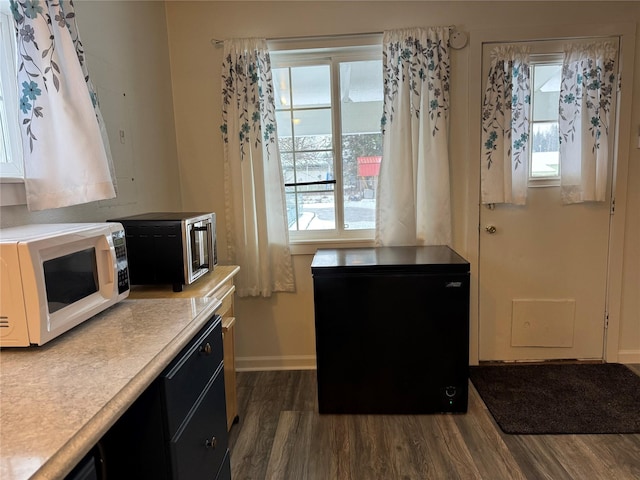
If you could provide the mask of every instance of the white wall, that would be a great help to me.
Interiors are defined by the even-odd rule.
[[[38,222],[71,221],[101,221],[108,218],[152,210],[209,210],[218,212],[219,232],[225,232],[222,162],[223,149],[218,127],[221,122],[220,93],[220,69],[222,50],[211,45],[211,38],[262,36],[267,38],[378,32],[386,29],[415,26],[456,25],[463,31],[472,32],[510,25],[537,26],[585,25],[627,22],[640,23],[640,3],[636,2],[395,2],[166,2],[144,1],[75,1],[79,25],[93,81],[98,87],[118,174],[120,191],[118,199],[30,214],[24,206],[0,207],[1,226]],[[269,299],[242,299],[237,302],[237,352],[240,368],[313,367],[315,353],[310,255],[298,255],[294,260],[298,291],[294,294],[277,294]],[[620,361],[640,361],[640,153],[636,137],[640,122],[640,34],[637,39],[633,87],[631,132],[628,161],[626,222],[619,333]],[[451,159],[452,163],[454,227],[453,247],[465,256],[473,251],[473,236],[469,222],[475,203],[468,193],[475,166],[467,140],[470,136],[470,117],[469,92],[477,86],[469,83],[470,47],[452,53]],[[226,256],[226,242],[222,234],[218,250],[223,261]],[[119,143],[118,130],[125,130],[125,145]]]
[[[84,45],[90,75],[97,88],[103,114],[109,135],[118,183],[118,195],[116,199],[77,206],[30,213],[25,206],[1,207],[0,212],[0,224],[4,226],[32,223],[99,221],[145,211],[180,209],[180,190],[173,110],[165,12],[163,2],[113,1],[90,1],[76,0],[75,4],[80,36]],[[124,131],[124,144],[120,142],[119,131]]]
[[[543,26],[584,25],[585,35],[589,35],[590,25],[603,23],[640,22],[640,4],[633,2],[318,2],[201,2],[175,1],[166,3],[170,46],[178,152],[182,182],[182,202],[186,209],[218,211],[219,232],[225,232],[223,182],[223,148],[218,128],[221,122],[220,91],[220,68],[223,49],[211,45],[211,38],[256,37],[270,38],[378,32],[388,29],[417,26],[455,25],[473,36],[473,31],[515,26]],[[296,294],[277,294],[269,299],[240,299],[237,303],[237,354],[239,368],[313,367],[315,353],[310,255],[298,255],[294,261],[298,287]],[[479,129],[480,125],[469,127],[470,110],[480,106],[469,104],[469,93],[478,86],[469,83],[470,47],[452,53],[451,160],[452,164],[454,225],[452,246],[463,255],[472,254],[475,247],[470,217],[477,214],[477,201],[469,197],[469,191],[478,191],[469,183],[477,178],[473,171],[477,164],[471,157],[468,142],[470,127]],[[636,147],[635,132],[629,158],[628,185],[620,331],[620,359],[640,362],[640,151]],[[640,122],[640,62],[636,58],[635,67],[632,130],[636,132]],[[220,256],[224,262],[226,242],[223,236],[219,241]],[[640,53],[637,40],[636,55]]]

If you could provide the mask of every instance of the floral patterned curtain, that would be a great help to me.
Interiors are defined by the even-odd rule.
[[[589,201],[605,201],[609,163],[609,134],[610,130],[612,94],[616,84],[615,64],[617,49],[610,41],[586,45],[571,45],[566,47],[561,82],[559,117],[561,176],[561,191],[563,202],[568,204]]]
[[[451,240],[450,190],[448,140],[449,91],[450,83],[449,28],[416,28],[384,32],[383,43],[384,112],[382,120],[383,153],[378,182],[376,243],[380,245],[420,245],[449,244]]]
[[[96,92],[89,78],[84,56],[83,46],[79,38],[73,1],[11,0],[11,9],[16,27],[18,51],[18,80],[20,103],[20,123],[22,132],[27,202],[30,210],[40,210],[78,204],[115,197],[115,176],[105,126],[98,106]]]
[[[483,101],[482,120],[482,135],[483,153],[481,173],[481,199],[483,204],[506,203],[521,205],[526,204],[529,167],[529,114],[531,99],[529,64],[529,52],[526,46],[502,45],[495,48],[491,53],[491,64]]]
[[[274,95],[270,59],[265,39],[239,39],[224,41],[224,56],[222,68],[222,88],[223,122],[221,127],[224,143],[224,176],[228,255],[231,262],[240,265],[241,269],[237,277],[237,291],[239,296],[270,296],[273,291],[295,291],[293,267],[289,246],[282,173],[277,144]]]

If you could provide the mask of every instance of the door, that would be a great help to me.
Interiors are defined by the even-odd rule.
[[[604,346],[609,229],[611,206],[609,202],[563,205],[560,194],[557,147],[536,147],[535,137],[553,131],[557,109],[546,109],[534,103],[532,117],[532,145],[531,166],[527,203],[523,206],[501,204],[480,206],[479,306],[479,360],[484,361],[507,361],[563,359],[603,359]],[[533,99],[553,105],[548,96],[558,83],[553,80],[553,64],[559,76],[562,60],[546,54],[538,71],[532,54],[532,79]],[[483,56],[488,56],[486,47]]]

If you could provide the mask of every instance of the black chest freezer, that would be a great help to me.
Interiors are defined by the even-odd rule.
[[[463,413],[467,411],[468,389],[469,328],[469,263],[448,246],[424,246],[420,247],[397,247],[321,249],[315,254],[311,267],[313,278],[319,413],[394,414]]]

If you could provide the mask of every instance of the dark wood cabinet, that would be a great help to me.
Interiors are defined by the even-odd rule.
[[[107,478],[145,478],[181,480],[230,480],[230,474],[224,384],[221,316],[214,315],[193,339],[118,421],[103,438],[101,443]]]
[[[221,415],[220,412],[224,413],[225,398],[224,393],[224,379],[221,370],[213,378],[194,407],[191,418],[187,418],[171,439],[171,456],[173,460],[173,471],[175,479],[185,479],[216,478],[212,475],[218,471],[228,450],[226,422],[226,415]]]
[[[218,265],[214,270],[206,274],[196,282],[185,286],[181,292],[174,292],[170,285],[132,285],[129,298],[134,299],[161,298],[181,298],[216,297],[223,303],[217,312],[222,318],[224,361],[224,372],[227,416],[227,430],[230,430],[233,424],[239,422],[239,414],[237,400],[235,361],[235,326],[236,318],[234,312],[234,277],[239,271],[239,267],[232,265]]]

